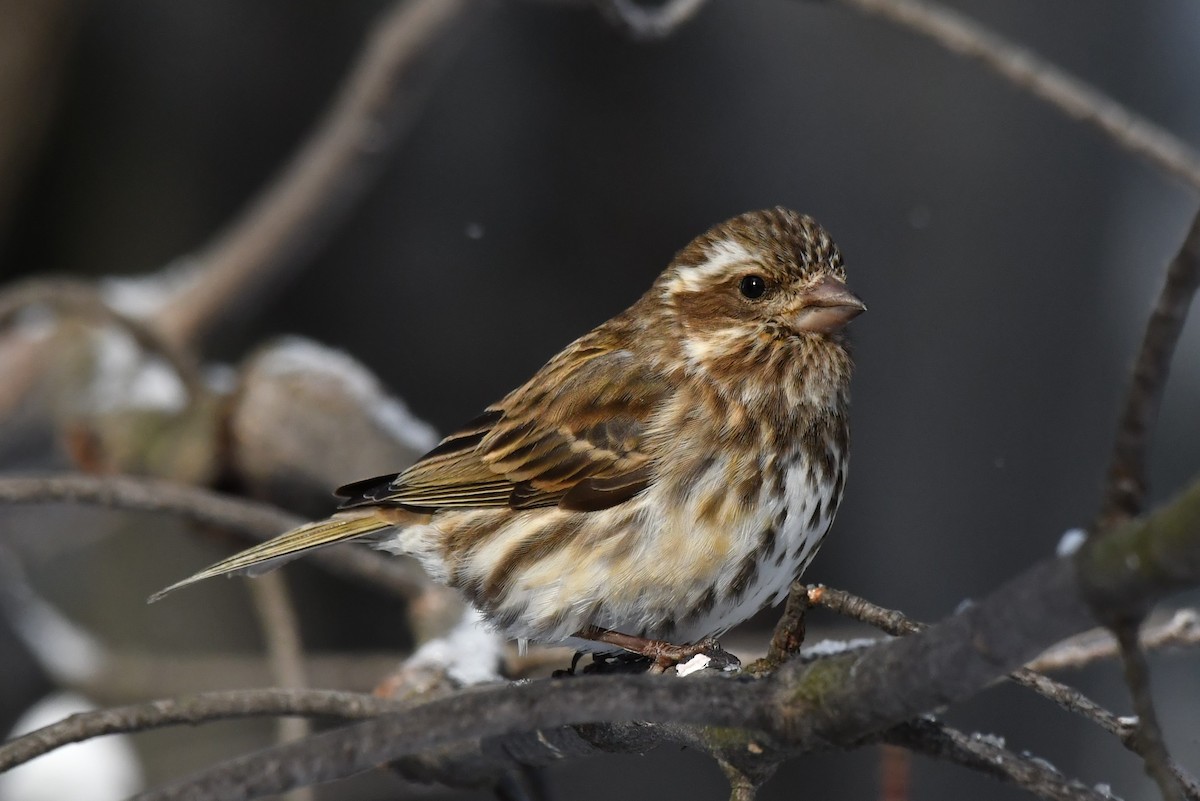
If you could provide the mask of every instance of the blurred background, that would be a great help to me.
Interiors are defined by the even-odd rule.
[[[636,300],[677,250],[712,224],[748,209],[782,204],[812,214],[831,230],[844,252],[851,285],[871,307],[852,327],[856,358],[851,478],[836,528],[806,576],[932,621],[1052,551],[1064,529],[1088,524],[1097,508],[1120,399],[1150,305],[1198,203],[1195,194],[1052,108],[930,43],[832,2],[717,0],[664,42],[631,42],[590,8],[516,0],[483,6],[465,43],[444,69],[414,125],[363,202],[295,278],[248,314],[231,314],[202,350],[206,361],[235,363],[274,335],[301,334],[354,355],[441,432],[503,395],[567,342]],[[94,278],[148,273],[200,248],[277,171],[326,107],[383,2],[4,0],[0,56],[0,270],[3,282],[54,274]],[[164,518],[0,507],[0,525],[21,547],[30,582],[80,627],[129,651],[187,656],[258,649],[243,587],[223,582],[148,608],[143,597],[228,549]],[[1198,146],[1200,141],[1200,5],[1186,0],[973,3],[952,5],[1040,54]],[[1025,692],[1001,686],[948,715],[957,726],[997,733],[1088,783],[1108,782],[1126,798],[1152,795],[1139,763],[1113,740]],[[309,649],[374,652],[406,648],[394,603],[301,564],[288,568]],[[704,800],[728,796],[721,773],[706,757],[663,748],[648,758],[608,757],[548,770],[552,798],[586,799],[671,793]],[[1177,353],[1152,456],[1152,499],[1165,500],[1200,468],[1200,325],[1193,315]],[[879,753],[870,749],[803,758],[782,768],[761,797],[877,798]],[[269,724],[223,724],[139,738],[148,782],[180,775],[270,734]],[[1200,771],[1197,657],[1166,653],[1152,658],[1167,737],[1179,762]],[[0,723],[5,728],[52,683],[11,631],[0,639]],[[916,759],[913,798],[1013,799],[1023,794],[962,769]],[[1129,707],[1115,664],[1063,677],[1121,714]],[[6,469],[63,465],[51,438],[22,438],[4,454]],[[325,791],[328,798],[393,799],[397,787],[381,774]],[[848,631],[843,622],[816,612],[809,638]],[[738,636],[764,643],[777,611],[764,614]]]

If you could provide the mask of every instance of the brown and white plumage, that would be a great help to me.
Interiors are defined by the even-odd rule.
[[[833,520],[844,486],[848,441],[847,405],[851,363],[839,331],[865,307],[846,288],[841,256],[826,232],[812,219],[780,208],[734,217],[690,243],[635,305],[571,344],[522,385],[403,472],[346,485],[337,492],[345,500],[334,518],[306,526],[233,556],[166,590],[214,575],[245,570],[333,542],[372,534],[375,547],[416,556],[433,578],[461,589],[498,629],[515,638],[611,650],[611,646],[580,642],[574,635],[595,628],[658,640],[690,643],[722,632],[782,596],[811,559]]]

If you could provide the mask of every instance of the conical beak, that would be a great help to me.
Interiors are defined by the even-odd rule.
[[[847,288],[843,282],[831,276],[827,276],[814,286],[801,295],[798,310],[792,317],[791,326],[796,331],[820,333],[832,333],[842,328],[866,309],[865,304]]]

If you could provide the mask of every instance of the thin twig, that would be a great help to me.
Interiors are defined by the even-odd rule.
[[[1128,621],[1112,627],[1121,651],[1125,681],[1130,690],[1133,707],[1138,719],[1136,729],[1131,740],[1131,748],[1142,757],[1146,772],[1157,784],[1164,801],[1183,801],[1184,794],[1162,735],[1150,687],[1148,665],[1137,640],[1138,622]]]
[[[1065,669],[1078,669],[1098,661],[1112,659],[1119,655],[1119,648],[1109,629],[1098,628],[1052,647],[1027,665],[1029,669],[1042,673],[1047,673]],[[1140,633],[1142,649],[1150,651],[1179,646],[1200,646],[1200,614],[1194,608],[1183,608],[1174,611],[1168,619],[1144,623]]]
[[[191,725],[224,719],[285,715],[324,716],[345,719],[364,719],[399,709],[402,705],[367,694],[322,690],[259,689],[202,693],[178,699],[169,699],[74,714],[63,720],[0,745],[0,773],[65,745],[108,734],[134,732],[174,725]]]
[[[299,623],[283,575],[279,572],[271,572],[249,583],[252,602],[263,638],[275,686],[286,689],[304,689],[307,685]],[[283,743],[301,739],[311,733],[310,721],[301,717],[283,717],[277,723],[277,741]],[[286,795],[287,801],[313,801],[315,796],[311,788],[297,788]]]
[[[881,739],[885,742],[912,750],[934,758],[945,759],[1010,782],[1042,798],[1060,801],[1079,801],[1086,799],[1111,801],[1114,797],[1064,777],[1041,760],[1009,751],[991,738],[966,734],[933,720],[923,718],[902,724],[884,733]]]
[[[1073,118],[1091,124],[1105,133],[1118,146],[1144,158],[1161,170],[1196,189],[1200,189],[1200,156],[1184,142],[1166,130],[1131,111],[1095,88],[1068,74],[1054,64],[1003,38],[962,14],[924,0],[840,0],[846,5],[866,14],[879,17],[933,40],[952,52],[979,61],[1018,87],[1027,91]]]
[[[1027,666],[1013,671],[1008,678],[1050,700],[1065,710],[1078,715],[1118,737],[1124,746],[1143,757],[1143,744],[1135,737],[1136,729],[1128,723],[1075,689],[1032,670]],[[924,629],[927,625],[910,619],[901,612],[884,608],[844,591],[818,585],[808,589],[808,598],[812,605],[821,605],[836,612],[869,624],[895,636],[909,635]],[[1189,788],[1196,786],[1196,782],[1182,767],[1164,755],[1166,768],[1179,782]],[[1114,647],[1109,655],[1116,655]]]
[[[766,656],[747,667],[746,671],[754,676],[769,672],[800,650],[805,638],[805,619],[807,611],[815,605],[809,596],[810,588],[797,579],[791,585],[783,613],[775,626]]]
[[[191,286],[167,302],[153,321],[168,340],[180,346],[193,345],[235,309],[249,308],[252,301],[303,263],[338,225],[380,171],[380,163],[414,121],[448,51],[459,22],[474,5],[468,0],[418,0],[394,3],[375,26],[353,70],[323,119],[274,180],[198,257],[200,276]]]
[[[1139,515],[1144,507],[1147,484],[1147,455],[1150,434],[1157,418],[1173,355],[1189,309],[1200,283],[1200,213],[1193,219],[1182,246],[1168,267],[1164,284],[1148,322],[1117,431],[1102,509],[1096,530],[1106,528],[1121,520]]]
[[[73,474],[55,474],[36,477],[0,477],[0,504],[42,504],[55,502],[96,505],[123,510],[167,513],[257,540],[274,536],[303,522],[298,517],[266,504],[156,479],[127,476],[97,476]],[[421,596],[429,586],[429,580],[415,563],[361,548],[341,547],[317,550],[309,558],[332,572],[348,576],[407,600]]]

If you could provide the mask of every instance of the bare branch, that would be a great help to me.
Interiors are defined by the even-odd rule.
[[[1050,700],[1065,710],[1082,717],[1119,738],[1123,745],[1142,757],[1144,749],[1142,741],[1136,736],[1138,728],[1098,704],[1077,690],[1034,671],[1028,665],[1010,672],[1008,678]],[[896,636],[912,634],[925,628],[925,624],[913,621],[898,611],[885,609],[844,591],[818,585],[808,590],[808,599],[814,605],[822,605],[834,611],[875,626],[886,632]],[[1183,769],[1163,753],[1166,768],[1187,788],[1196,787],[1196,781]],[[1115,657],[1117,650],[1114,643],[1108,655]],[[1189,792],[1189,798],[1196,798]]]
[[[62,746],[107,734],[135,732],[172,725],[193,725],[223,719],[285,715],[323,716],[347,719],[369,718],[399,708],[398,704],[366,694],[319,690],[262,689],[203,693],[179,699],[168,699],[76,714],[56,723],[0,745],[0,773]]]
[[[1067,779],[1040,760],[1011,752],[989,738],[969,735],[929,719],[920,719],[896,727],[885,733],[882,738],[885,742],[913,750],[928,756],[949,761],[1010,782],[1042,798],[1069,801],[1112,799],[1111,795],[1103,794],[1076,781]]]
[[[1137,640],[1138,622],[1130,621],[1112,627],[1121,651],[1125,681],[1130,691],[1137,722],[1135,731],[1129,741],[1132,749],[1142,757],[1146,772],[1158,786],[1164,801],[1183,801],[1184,794],[1162,735],[1150,688],[1149,669]]]
[[[0,478],[0,504],[40,504],[57,502],[96,505],[123,510],[168,513],[202,524],[215,526],[251,539],[265,539],[300,524],[300,518],[266,504],[216,493],[203,489],[147,478],[60,474],[38,477]],[[431,584],[415,563],[358,547],[324,549],[313,553],[310,559],[335,573],[348,576],[406,599],[420,597]]]
[[[805,617],[807,612],[814,604],[810,597],[810,588],[797,579],[791,586],[783,614],[776,624],[766,657],[745,668],[751,675],[758,675],[772,671],[798,651],[804,642],[805,634]]]
[[[274,682],[277,686],[287,689],[301,689],[307,686],[306,674],[298,620],[283,575],[279,572],[271,572],[249,583],[249,589],[264,642]],[[311,733],[311,727],[306,719],[299,717],[286,717],[277,722],[278,742],[284,743],[301,739]],[[297,788],[287,795],[287,801],[312,801],[314,797],[310,788]]]
[[[270,185],[198,256],[200,274],[193,284],[165,304],[153,321],[167,340],[181,346],[193,345],[233,310],[248,307],[262,292],[302,265],[346,215],[379,171],[379,163],[411,126],[461,25],[473,3],[468,0],[418,0],[395,3],[378,22],[353,70],[322,121]]]
[[[1118,146],[1143,158],[1169,175],[1200,190],[1200,156],[1179,138],[1121,105],[1103,93],[1027,50],[1001,37],[965,16],[947,8],[922,0],[840,0],[845,4],[867,15],[878,16],[936,42],[952,52],[978,61],[1020,88],[1047,102],[1070,117],[1091,124],[1105,133]]]
[[[1115,658],[1120,654],[1117,643],[1108,629],[1098,628],[1062,643],[1048,650],[1025,666],[1037,672],[1044,673],[1071,668],[1075,669],[1084,667],[1097,661]],[[1191,608],[1183,608],[1175,611],[1168,619],[1144,623],[1140,633],[1142,647],[1146,650],[1156,650],[1178,646],[1191,646],[1200,645],[1200,613]]]
[[[1108,476],[1106,491],[1097,531],[1142,512],[1147,486],[1146,479],[1148,440],[1158,414],[1174,351],[1194,296],[1200,284],[1200,213],[1193,220],[1181,248],[1169,265],[1165,281],[1147,325],[1118,428]]]

